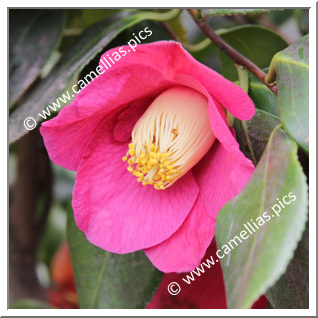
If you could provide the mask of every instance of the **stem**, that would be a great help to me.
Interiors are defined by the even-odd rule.
[[[147,19],[151,20],[160,21],[167,21],[172,19],[176,17],[180,14],[182,10],[180,9],[173,9],[169,11],[164,13],[150,12],[149,12],[140,13],[140,15],[145,15]]]
[[[205,39],[198,43],[194,44],[187,44],[185,43],[183,44],[186,49],[191,52],[197,52],[204,49],[210,45],[211,44],[211,40],[209,38],[205,38]]]
[[[170,37],[172,39],[175,41],[182,43],[185,49],[192,53],[201,51],[213,43],[211,41],[209,38],[206,38],[200,42],[195,44],[187,43],[183,41],[175,34],[173,30],[169,25],[169,24],[165,22],[161,22],[161,24],[167,33]]]
[[[219,36],[213,30],[206,22],[197,20],[195,14],[192,10],[188,10],[193,19],[202,31],[214,44],[231,58],[237,65],[241,65],[253,74],[258,78],[277,95],[277,87],[266,83],[265,81],[266,73],[257,66],[252,62],[237,51]]]
[[[248,93],[249,83],[249,78],[248,73],[246,69],[242,68],[242,66],[236,65],[236,67],[239,79],[239,86],[247,93]],[[243,130],[246,141],[246,143],[252,158],[252,160],[255,166],[257,165],[257,161],[253,148],[253,146],[250,140],[247,127],[245,121],[241,121],[241,125]]]
[[[247,71],[242,66],[236,65],[237,72],[238,74],[239,82],[239,86],[247,93],[248,93],[249,85],[249,80]]]
[[[179,38],[177,36],[166,22],[161,22],[161,24],[167,33],[170,37],[172,39],[175,41],[180,42]]]

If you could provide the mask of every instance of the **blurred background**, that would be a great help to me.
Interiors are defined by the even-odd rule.
[[[76,173],[59,167],[50,161],[37,128],[25,134],[20,134],[9,147],[9,301],[11,308],[78,308],[78,302],[68,247],[66,241],[66,214],[70,204]],[[63,79],[63,72],[57,73],[59,63],[64,56],[72,56],[68,59],[73,66],[79,58],[76,54],[79,46],[84,53],[89,52],[94,36],[99,36],[100,28],[135,12],[148,10],[92,9],[43,10],[26,9],[9,9],[9,97],[10,101],[9,114],[13,115],[27,102],[31,101],[40,84],[54,72]],[[158,22],[146,20],[124,30],[107,44],[90,53],[90,57],[83,66],[66,75],[76,81],[96,68],[101,53],[113,47],[124,45],[131,39],[133,33],[148,27],[153,33],[143,43],[171,39],[171,29],[177,35],[179,40],[187,44],[199,43],[204,37],[185,9],[179,17],[167,22]],[[272,12],[266,15],[217,17],[208,20],[213,29],[220,31],[242,25],[254,25],[263,26],[277,33],[288,43],[296,41],[308,32],[308,10],[297,9]],[[198,52],[194,48],[191,53],[199,61],[216,70],[220,70],[220,57],[217,50],[212,44]],[[52,102],[50,92],[42,91],[42,98],[46,99],[43,108]],[[59,92],[60,88],[56,85],[49,90]],[[84,35],[87,40],[84,47],[82,43]],[[153,10],[162,13],[168,10]]]

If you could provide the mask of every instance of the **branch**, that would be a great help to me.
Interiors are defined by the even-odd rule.
[[[161,24],[165,30],[166,32],[170,37],[172,39],[175,41],[180,42],[180,41],[177,36],[173,31],[169,25],[165,22],[161,22]]]
[[[17,142],[17,174],[16,181],[13,187],[10,187],[9,222],[9,279],[10,303],[24,298],[45,299],[45,290],[40,284],[36,275],[37,253],[37,249],[49,210],[51,199],[52,186],[50,161],[45,150],[42,138],[37,128],[26,135]]]
[[[216,34],[212,28],[206,23],[202,21],[197,20],[196,16],[196,12],[189,8],[188,11],[196,23],[205,35],[220,49],[225,53],[238,65],[242,66],[253,74],[258,78],[270,89],[277,95],[277,85],[266,84],[265,79],[266,73],[257,66],[252,62],[237,51],[226,42],[222,38]]]

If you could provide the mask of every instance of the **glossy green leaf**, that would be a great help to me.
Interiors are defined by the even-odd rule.
[[[218,55],[217,51],[218,49],[213,45],[209,45],[203,49],[200,48],[198,51],[193,51],[191,47],[185,45],[186,48],[196,60],[213,69],[216,69],[218,65]]]
[[[84,234],[77,227],[74,220],[73,214],[71,209],[69,209],[67,227],[67,235],[75,277],[76,287],[79,299],[80,308],[84,309],[95,308],[131,308],[145,308],[146,304],[150,301],[161,281],[162,275],[151,263],[142,251],[126,254],[113,254],[105,251],[95,246],[88,242]]]
[[[228,308],[250,308],[256,299],[273,286],[285,271],[291,259],[303,232],[307,218],[308,199],[306,179],[297,158],[297,146],[282,129],[276,128],[273,132],[263,155],[253,175],[245,188],[222,208],[218,215],[216,225],[216,237],[218,246],[223,252],[224,256],[221,260],[226,289]],[[224,253],[226,246],[230,246],[230,241],[233,247],[228,254]],[[280,207],[279,202],[283,202],[283,197],[287,203],[282,203],[284,207]],[[243,230],[248,235],[241,234]],[[249,224],[253,227],[248,230]],[[239,236],[240,241],[235,237]]]
[[[218,16],[223,16],[242,15],[256,15],[268,13],[272,11],[277,11],[280,9],[260,9],[256,8],[254,9],[201,9],[201,14],[203,19],[205,20],[211,17]]]
[[[293,258],[289,264],[285,273],[277,282],[274,286],[267,291],[266,296],[275,310],[276,309],[298,309],[300,308],[305,309],[309,308],[309,223],[307,222],[306,230],[305,230],[296,250]]]
[[[240,146],[241,151],[245,154],[246,157],[250,159],[256,164],[258,163],[265,149],[267,143],[273,130],[279,123],[279,119],[276,117],[268,113],[261,110],[256,109],[256,113],[251,120],[247,121],[243,121],[235,120],[233,128],[235,129],[236,135],[237,140]]]
[[[38,122],[43,119],[37,114],[62,94],[70,83],[72,83],[79,73],[90,60],[97,54],[123,29],[136,22],[131,17],[115,22],[120,16],[116,16],[105,20],[87,29],[69,49],[63,56],[51,72],[26,99],[19,107],[16,111],[12,113],[9,119],[9,141],[13,142],[28,132],[23,124],[25,118],[32,116]]]
[[[262,69],[269,66],[272,58],[276,53],[286,48],[287,44],[277,33],[263,27],[247,25],[248,26],[240,26],[224,30],[219,30],[218,34],[228,43],[246,57]],[[226,54],[219,50],[219,54],[221,67],[221,74],[233,82],[238,78],[236,69],[233,62]]]
[[[39,75],[46,62],[51,54],[57,46],[62,36],[65,22],[65,10],[30,10],[20,9],[18,10],[11,10],[9,18],[9,25],[10,29],[9,36],[9,51],[10,61],[9,84],[9,104],[13,105],[30,86]]]
[[[277,76],[278,94],[277,98],[280,118],[285,130],[298,144],[302,149],[308,153],[309,149],[309,37],[307,35],[299,41],[294,43],[284,50],[276,54],[273,59],[269,73],[271,74],[276,72]]]
[[[249,84],[249,88],[248,93],[254,103],[256,108],[260,109],[277,117],[278,117],[278,115],[277,96],[263,83],[257,78],[255,76],[251,76],[250,79]]]
[[[173,18],[181,11],[176,9],[162,14],[151,12],[142,12],[127,16],[127,13],[120,13],[102,21],[88,28],[69,49],[65,53],[47,77],[28,96],[18,109],[12,113],[9,119],[9,143],[13,142],[28,132],[24,125],[24,120],[31,116],[38,122],[43,119],[37,114],[59,97],[76,78],[86,65],[122,31],[144,20],[150,19],[163,21]]]

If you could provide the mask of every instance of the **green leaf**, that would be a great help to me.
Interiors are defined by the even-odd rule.
[[[13,142],[28,132],[24,125],[24,120],[28,117],[33,117],[38,122],[42,120],[38,113],[58,98],[76,78],[86,65],[122,31],[144,20],[150,19],[160,21],[168,20],[174,18],[181,11],[177,9],[173,9],[168,12],[160,14],[153,12],[143,12],[128,16],[127,13],[120,13],[102,21],[85,30],[74,44],[65,53],[47,77],[40,83],[36,89],[32,91],[16,111],[13,112],[9,119],[9,143]],[[124,14],[127,17],[123,18]]]
[[[30,86],[39,75],[47,60],[59,43],[63,32],[65,21],[65,10],[23,10],[11,10],[9,22],[10,26],[9,41],[10,45],[9,50],[10,61],[9,90],[9,102],[10,106],[14,104]]]
[[[11,305],[10,304],[10,309],[54,309],[48,303],[41,301],[33,299],[23,299],[18,301],[17,301]]]
[[[206,39],[201,41],[196,44],[184,44],[185,49],[197,60],[200,62],[213,69],[216,69],[218,62],[217,47],[213,45],[211,45],[211,41],[210,40],[206,38]]]
[[[218,34],[228,43],[255,64],[262,69],[268,67],[274,54],[286,48],[287,44],[277,33],[263,27],[246,25],[248,26],[240,26],[224,30],[219,30]],[[221,71],[222,75],[232,81],[238,80],[237,72],[233,62],[226,54],[219,50],[219,54],[221,66]]]
[[[307,222],[306,227],[301,240],[299,243],[292,260],[289,264],[285,273],[277,282],[274,286],[267,291],[266,296],[275,310],[276,309],[297,309],[301,308],[304,309],[309,308],[309,222]]]
[[[280,9],[260,9],[254,8],[256,9],[201,9],[201,14],[203,19],[205,20],[211,17],[218,16],[223,16],[242,15],[256,15],[268,13],[272,11],[283,11]]]
[[[120,9],[68,9],[68,17],[69,15],[67,27],[72,29],[75,28],[80,28],[78,29],[84,28],[84,29],[106,18],[119,12]]]
[[[307,35],[284,50],[276,54],[273,59],[269,73],[270,78],[277,74],[278,93],[277,98],[280,118],[285,130],[298,144],[308,155],[309,149],[309,37]]]
[[[109,26],[109,24],[115,21],[120,17],[116,15],[113,17],[105,20],[87,29],[69,49],[62,57],[50,73],[38,86],[12,114],[9,119],[9,137],[11,143],[28,132],[23,124],[24,119],[31,116],[38,122],[42,119],[38,114],[44,107],[51,103],[63,93],[69,84],[73,82],[79,73],[89,61],[95,57],[119,32],[135,22],[131,17],[115,22]]]
[[[235,130],[237,140],[240,146],[241,151],[245,154],[245,156],[251,160],[256,164],[258,163],[263,153],[267,143],[273,130],[279,123],[279,119],[276,117],[264,111],[256,109],[256,113],[251,120],[247,121],[240,121],[236,119],[233,126]]]
[[[307,218],[308,199],[306,179],[297,158],[297,146],[281,129],[276,128],[273,132],[263,155],[252,177],[244,189],[233,199],[223,206],[217,217],[216,228],[216,236],[218,247],[225,255],[221,260],[226,289],[228,308],[250,308],[255,300],[273,286],[286,269],[291,259],[303,232]],[[287,203],[279,212],[279,201],[283,203],[284,196]],[[228,251],[225,246],[230,246],[230,241],[233,248],[226,255],[223,250]],[[245,226],[249,227],[248,222],[253,226],[255,233],[250,228],[251,235]],[[243,231],[247,232],[248,236],[243,233],[244,240],[240,235]],[[259,229],[252,225],[254,221]],[[236,238],[238,236],[241,242]]]
[[[68,210],[67,235],[75,277],[76,289],[78,294],[80,307],[85,309],[92,308],[144,308],[151,299],[161,281],[162,273],[156,269],[142,251],[122,255],[109,253],[95,246],[88,242],[84,234],[76,226],[71,208]]]
[[[274,11],[268,14],[268,18],[276,25],[279,26],[286,22],[288,19],[292,18],[294,13],[294,9],[286,9],[282,11]]]
[[[263,83],[257,78],[254,75],[250,77],[248,94],[249,94],[254,103],[256,108],[260,109],[277,117],[278,117],[278,115],[277,96]]]
[[[188,42],[187,35],[187,31],[185,27],[184,26],[183,21],[180,15],[175,18],[167,22],[167,23],[170,27],[174,33],[178,37],[181,42],[186,43]]]

